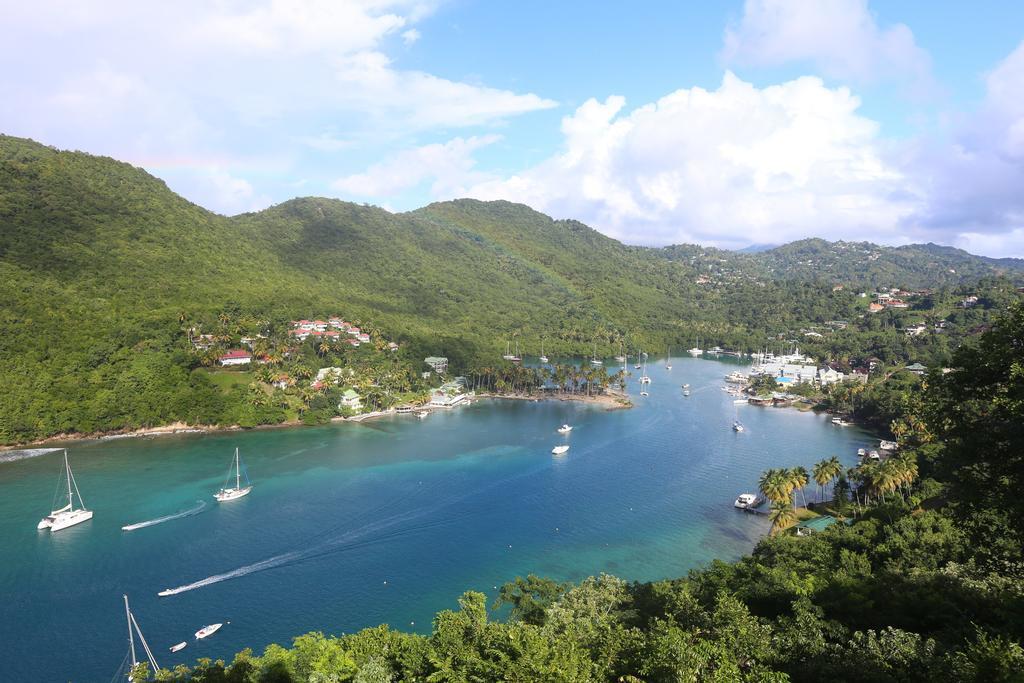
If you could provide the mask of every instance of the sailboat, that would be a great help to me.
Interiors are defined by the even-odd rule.
[[[234,468],[236,471],[236,487],[227,487],[230,477],[230,468],[224,486],[213,496],[220,502],[225,502],[237,499],[246,495],[251,491],[252,487],[247,478],[247,485],[242,487],[240,481],[240,460],[238,447],[236,450],[234,461]]]
[[[541,353],[539,357],[540,362],[543,363],[548,363],[549,361],[548,357],[544,354],[543,344],[543,340],[542,339],[542,344]]]
[[[699,338],[697,338],[696,346],[688,350],[688,354],[689,353],[694,356],[699,356],[703,354],[703,350],[699,346]]]
[[[646,359],[643,365],[643,369],[642,374],[640,378],[640,384],[651,384],[651,378],[647,375],[646,370]]]
[[[670,346],[667,351],[666,362],[666,370],[670,370],[672,369],[671,358],[671,351]]]
[[[519,356],[518,341],[517,339],[515,346],[515,353],[512,353],[510,349],[511,345],[509,341],[506,344],[506,354],[503,355],[503,359],[515,362],[521,361],[521,357]]]
[[[623,355],[622,348],[622,343],[620,340],[620,347],[619,354],[614,358],[616,362],[625,364],[627,360],[627,356]]]
[[[602,366],[604,361],[597,357],[597,346],[595,341],[594,346],[594,353],[590,363],[595,366]]]
[[[637,355],[637,360],[634,369],[640,369],[641,367],[641,351],[638,350]]]
[[[127,595],[123,595],[128,629],[130,652],[131,670],[134,670],[138,663],[135,647],[135,635],[136,633],[146,655],[151,671],[154,674],[159,671],[159,667],[139,627],[135,618],[130,609]],[[132,680],[129,674],[129,681]]]
[[[38,523],[37,529],[42,530],[47,528],[54,532],[67,528],[86,521],[93,518],[93,512],[86,509],[69,465],[67,450],[64,448],[65,472],[61,475],[67,479],[67,504],[59,509],[53,511]],[[76,494],[79,501],[79,508],[74,508],[74,498]]]

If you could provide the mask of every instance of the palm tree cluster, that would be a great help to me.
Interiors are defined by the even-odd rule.
[[[820,461],[813,466],[812,471],[812,475],[815,481],[818,485],[818,502],[823,501],[825,488],[828,484],[833,484],[843,472],[843,468],[837,457],[833,457]]]
[[[881,462],[866,461],[847,471],[847,478],[856,485],[853,491],[858,508],[869,504],[872,500],[886,502],[886,494],[898,493],[904,502],[910,491],[910,486],[918,477],[918,468],[915,457],[912,452],[905,452]]]
[[[793,523],[796,519],[796,513],[793,506],[793,496],[798,491],[803,499],[803,488],[809,483],[809,475],[805,467],[800,466],[793,468],[771,468],[763,473],[759,482],[759,487],[771,504],[769,518],[772,522],[771,535]]]
[[[597,366],[556,365],[549,367],[527,367],[512,364],[493,367],[485,367],[476,369],[470,372],[473,389],[501,394],[524,394],[531,395],[538,392],[553,391],[561,395],[595,395],[603,393],[612,385],[622,386],[625,381],[625,372],[619,371],[610,375],[605,367]]]

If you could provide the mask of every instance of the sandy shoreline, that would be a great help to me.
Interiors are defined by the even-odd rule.
[[[63,446],[69,443],[190,434],[217,433],[305,426],[300,420],[245,428],[236,425],[225,426],[209,425],[191,425],[180,422],[154,427],[83,434],[79,433],[68,433],[55,435],[36,441],[14,445],[0,446],[0,452],[42,448],[51,445]],[[634,407],[627,394],[609,393],[595,396],[573,395],[476,394],[471,400],[487,399],[541,401],[568,401],[588,403],[603,406],[607,410],[618,410]],[[356,423],[400,414],[394,408],[346,418],[338,417],[332,418],[331,423],[344,422]],[[425,405],[414,408],[412,415],[420,411],[448,410],[452,408]]]

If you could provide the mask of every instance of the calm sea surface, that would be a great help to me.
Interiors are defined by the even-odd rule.
[[[36,522],[49,511],[62,461],[59,452],[0,463],[0,644],[0,681],[109,681],[128,651],[121,594],[128,593],[138,622],[163,668],[205,656],[228,658],[247,645],[257,649],[315,629],[336,635],[385,622],[399,629],[427,632],[435,611],[456,607],[456,598],[468,588],[494,595],[499,584],[529,572],[569,581],[605,571],[633,581],[679,576],[716,558],[733,559],[749,551],[768,527],[765,518],[736,511],[731,504],[738,492],[755,491],[759,473],[769,467],[808,465],[835,454],[848,466],[871,437],[857,428],[832,427],[827,417],[792,410],[736,406],[721,389],[723,376],[737,364],[677,357],[670,372],[661,359],[649,366],[651,396],[641,399],[635,378],[629,388],[637,407],[613,412],[569,402],[483,401],[421,420],[404,416],[364,423],[234,433],[114,440],[75,445],[69,450],[74,474],[94,520],[54,534],[36,531]],[[218,505],[211,496],[222,483],[236,446],[256,488],[244,499]],[[195,513],[127,533],[120,527],[188,510]],[[197,642],[192,633],[213,622],[231,622],[212,638]],[[550,448],[565,441],[572,447],[565,456],[551,456]],[[191,586],[172,597],[158,598],[160,589]],[[567,439],[554,431],[565,421],[576,427]],[[185,639],[189,646],[172,655],[167,647]],[[742,434],[730,429],[737,415],[747,428]],[[682,397],[681,383],[691,383],[691,397]]]

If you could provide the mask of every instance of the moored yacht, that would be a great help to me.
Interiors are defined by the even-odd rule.
[[[563,434],[567,434],[572,431],[573,427],[567,424],[563,424],[557,431]]]
[[[70,466],[66,448],[64,452],[65,468],[61,476],[67,480],[67,504],[59,509],[54,510],[37,524],[38,530],[49,529],[54,532],[67,528],[92,519],[93,512],[86,509],[83,502]],[[80,507],[76,509],[74,505],[74,498],[77,494]]]
[[[249,482],[247,476],[247,485],[242,487],[240,481],[240,460],[238,448],[236,450],[233,464],[236,471],[236,487],[227,487],[230,476],[230,468],[224,486],[214,495],[215,499],[220,502],[226,502],[240,498],[251,492],[252,486]]]
[[[224,624],[219,623],[215,623],[204,627],[195,633],[195,637],[197,640],[205,638],[213,634],[219,630]]]
[[[553,448],[551,452],[555,455],[561,455],[567,452],[571,448],[567,445],[560,445]]]
[[[738,496],[734,502],[734,507],[742,509],[751,509],[756,507],[759,502],[758,496],[756,494],[748,493],[743,493]]]

